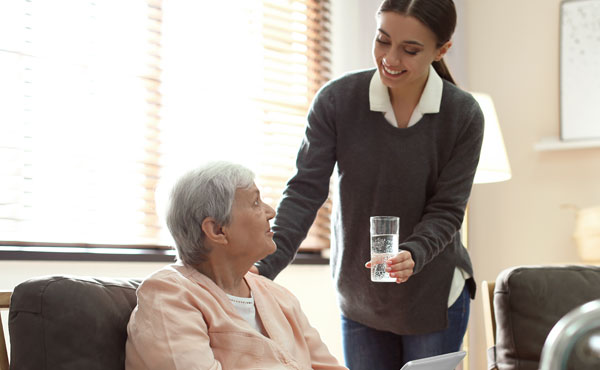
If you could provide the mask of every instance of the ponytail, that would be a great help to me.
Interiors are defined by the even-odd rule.
[[[456,85],[456,83],[451,74],[443,58],[438,61],[434,61],[432,64],[435,70],[441,78],[455,85]]]

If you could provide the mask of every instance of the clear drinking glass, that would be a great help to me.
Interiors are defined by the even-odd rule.
[[[371,281],[376,282],[395,282],[396,278],[390,277],[388,272],[385,271],[386,267],[386,263],[389,258],[394,256],[398,253],[399,233],[399,217],[393,216],[371,216],[370,221],[371,249]]]

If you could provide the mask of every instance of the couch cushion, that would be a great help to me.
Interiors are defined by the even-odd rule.
[[[131,312],[136,304],[136,290],[141,280],[95,278],[68,276],[48,276],[28,280],[15,287],[11,300],[9,315],[9,328],[11,348],[11,369],[29,370],[52,369],[95,370],[124,369],[125,343],[127,336],[126,328]]]
[[[496,325],[496,355],[498,370],[537,370],[542,349],[547,336],[554,325],[568,312],[585,303],[600,298],[600,266],[523,266],[506,269],[497,277],[494,293],[494,306]]]

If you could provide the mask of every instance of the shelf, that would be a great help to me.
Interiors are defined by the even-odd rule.
[[[577,149],[596,148],[600,148],[600,139],[582,140],[562,141],[556,137],[547,137],[541,139],[534,147],[536,151],[547,151],[570,150]]]

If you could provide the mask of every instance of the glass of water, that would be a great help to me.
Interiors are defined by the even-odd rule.
[[[385,271],[387,260],[398,253],[399,233],[399,217],[393,216],[371,216],[370,221],[371,251],[371,281],[376,282],[395,282],[397,278],[390,277],[388,272]]]

